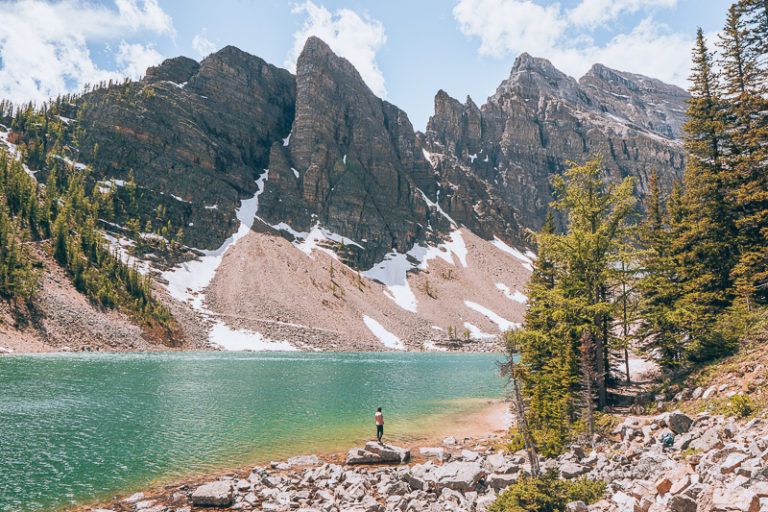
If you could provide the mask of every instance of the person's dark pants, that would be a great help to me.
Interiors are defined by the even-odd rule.
[[[376,425],[377,439],[380,443],[381,441],[383,436],[384,430],[384,426],[382,425]]]

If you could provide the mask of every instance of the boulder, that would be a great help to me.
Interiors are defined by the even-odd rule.
[[[693,498],[687,495],[673,495],[669,502],[669,509],[678,512],[697,512],[697,501]]]
[[[582,501],[574,501],[566,504],[566,512],[589,512],[589,507]]]
[[[674,495],[682,492],[690,486],[691,482],[690,475],[684,475],[683,477],[673,482],[672,486],[670,487],[669,492]]]
[[[144,499],[145,496],[143,492],[138,492],[122,500],[125,503],[132,504],[140,501]]]
[[[704,453],[720,448],[722,448],[723,444],[718,435],[715,429],[708,429],[698,438],[690,442],[689,447],[690,448],[698,451]]]
[[[655,486],[658,494],[663,496],[665,494],[670,491],[673,484],[669,478],[664,477],[656,482]]]
[[[738,452],[734,452],[729,454],[723,462],[721,466],[721,472],[724,474],[733,473],[736,469],[740,467],[741,465],[748,457],[746,454]]]
[[[193,493],[191,498],[193,506],[208,507],[226,507],[231,505],[233,501],[233,490],[231,481],[215,481],[203,485],[197,488]]]
[[[462,492],[474,490],[477,485],[486,474],[480,464],[475,462],[451,462],[441,466],[437,467],[434,471],[436,486],[439,489],[445,487]]]
[[[446,461],[450,459],[451,455],[444,448],[438,447],[423,447],[418,450],[421,456],[427,457],[434,458],[440,461]]]
[[[683,434],[689,431],[693,420],[687,415],[679,411],[675,411],[669,414],[667,421],[670,429],[676,434]]]
[[[517,481],[517,475],[509,474],[494,474],[489,475],[486,479],[486,484],[487,486],[496,490],[502,490],[509,486]]]
[[[476,461],[480,458],[480,454],[478,452],[470,450],[465,449],[461,451],[461,456],[464,460],[469,461]]]
[[[349,451],[346,460],[346,464],[398,464],[407,462],[410,458],[410,450],[404,448],[382,444],[372,441],[367,443],[364,448],[354,448]]]
[[[415,465],[408,469],[402,478],[415,490],[425,491],[429,489],[433,486],[435,479],[434,472],[437,467],[429,461],[428,463]]]
[[[297,465],[301,466],[308,465],[315,465],[319,464],[319,458],[315,455],[300,455],[302,456],[297,456],[289,458],[286,462],[290,465]]]
[[[586,473],[590,471],[590,468],[574,462],[567,462],[559,466],[560,473],[562,477],[566,479],[570,479],[575,478]]]

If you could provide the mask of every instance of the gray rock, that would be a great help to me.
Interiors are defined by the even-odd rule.
[[[740,467],[743,462],[749,458],[745,453],[735,452],[728,455],[721,465],[721,471],[723,474],[732,473],[739,467]]]
[[[419,449],[419,454],[425,457],[429,457],[434,458],[440,461],[448,461],[451,457],[450,453],[441,447],[423,447]]]
[[[669,414],[668,422],[669,428],[676,434],[683,434],[689,431],[690,428],[693,421],[689,416],[679,411],[675,411]]]
[[[232,483],[228,481],[218,481],[205,484],[197,488],[193,493],[191,498],[193,505],[202,507],[211,506],[217,506],[219,507],[232,505],[233,499],[233,492]]]
[[[559,466],[560,473],[562,477],[566,479],[570,479],[575,478],[584,474],[590,471],[590,468],[573,462],[567,462]]]
[[[131,504],[136,503],[144,499],[145,496],[143,492],[138,492],[122,500],[125,503]]]
[[[480,458],[480,454],[477,451],[467,450],[466,449],[461,451],[461,456],[465,461],[469,461],[473,462],[478,460]]]
[[[509,474],[494,474],[496,473],[488,475],[486,479],[486,484],[487,486],[496,490],[502,490],[509,486],[517,481],[517,475]]]
[[[292,457],[287,460],[287,463],[291,465],[297,465],[301,466],[308,465],[315,465],[319,464],[319,458],[315,455],[304,455]]]
[[[434,473],[437,488],[447,487],[454,490],[463,491],[469,491],[474,490],[479,482],[486,474],[480,464],[475,462],[451,462],[435,469]]]
[[[354,448],[349,451],[346,460],[346,464],[374,464],[393,463],[398,464],[407,462],[410,458],[410,450],[403,448],[390,445],[381,444],[372,441],[367,443],[364,448]]]
[[[566,504],[566,512],[588,512],[589,508],[583,501],[574,501]]]

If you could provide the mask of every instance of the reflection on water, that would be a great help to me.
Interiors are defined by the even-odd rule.
[[[501,397],[502,383],[496,373],[496,356],[461,354],[319,354],[167,353],[163,354],[76,354],[8,357],[0,358],[0,511],[41,510],[123,492],[149,484],[159,478],[173,478],[239,464],[302,453],[344,449],[352,442],[370,436],[371,416],[376,406],[383,406],[387,420],[387,436],[391,441],[404,440],[426,431],[437,418],[476,406],[479,398]]]

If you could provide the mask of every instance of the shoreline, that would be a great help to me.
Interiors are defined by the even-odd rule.
[[[373,465],[367,467],[408,467],[424,462],[429,458],[419,454],[419,447],[444,447],[443,440],[452,436],[456,441],[456,446],[478,446],[489,447],[500,439],[508,429],[510,420],[508,402],[504,399],[481,399],[487,403],[468,414],[463,414],[442,428],[436,429],[422,435],[418,434],[405,440],[398,440],[397,444],[412,451],[410,462],[401,466]],[[167,479],[159,478],[153,483],[135,492],[117,495],[114,499],[98,500],[88,503],[64,507],[59,510],[69,512],[91,512],[99,510],[111,510],[116,511],[133,510],[125,500],[142,494],[141,501],[151,500],[156,501],[168,499],[178,490],[193,488],[206,482],[226,478],[242,479],[247,477],[254,467],[270,467],[276,461],[268,459],[256,459],[236,466],[180,478],[172,477]],[[309,453],[305,450],[300,450],[295,453],[282,457],[286,460],[291,457],[316,456],[320,464],[333,464],[344,465],[346,451],[332,450],[325,450]],[[347,449],[364,442],[367,440],[353,440]]]

